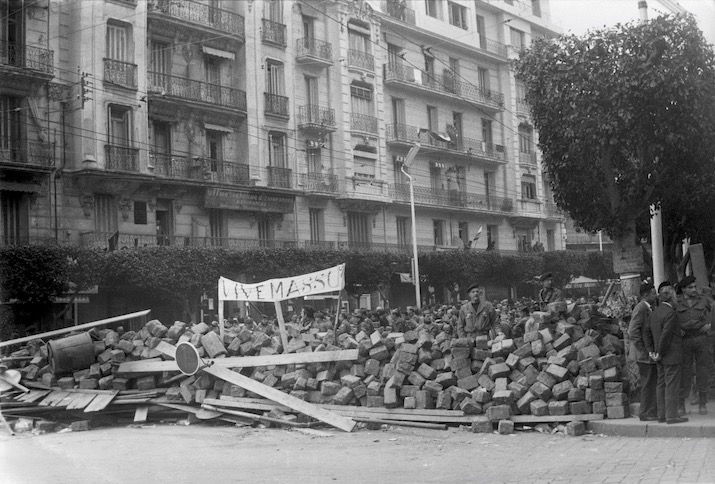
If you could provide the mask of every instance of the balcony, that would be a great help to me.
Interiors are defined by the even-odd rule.
[[[374,56],[366,52],[361,51],[353,49],[348,49],[348,67],[352,67],[357,68],[368,71],[374,71],[375,67],[374,60]]]
[[[336,130],[335,111],[331,108],[326,108],[314,105],[299,106],[299,113],[298,128],[311,131],[331,132]]]
[[[238,185],[250,185],[250,166],[246,164],[208,158],[194,157],[191,161],[189,178],[193,180]]]
[[[135,64],[104,58],[104,81],[112,84],[131,89],[137,89],[137,65]]]
[[[356,131],[374,134],[378,134],[378,120],[376,117],[357,113],[351,113],[351,131]]]
[[[407,3],[406,0],[388,0],[381,2],[381,11],[385,13],[390,17],[413,26],[416,25],[415,18],[415,11],[407,7]]]
[[[304,192],[309,193],[337,193],[339,189],[338,179],[336,175],[328,173],[303,173],[299,175],[299,185],[301,185]]]
[[[264,18],[262,21],[262,42],[285,48],[287,46],[286,25]]]
[[[244,239],[238,238],[201,237],[178,235],[163,235],[149,234],[119,233],[117,247],[110,247],[109,240],[115,234],[104,232],[89,232],[80,234],[80,245],[105,249],[115,248],[120,250],[125,249],[139,249],[147,247],[174,246],[213,247],[221,247],[239,250],[248,250],[262,248],[286,248],[297,247],[297,242],[289,240]]]
[[[281,95],[264,92],[265,106],[265,114],[268,115],[289,118],[289,98]]]
[[[0,42],[0,65],[29,70],[46,75],[50,78],[54,75],[53,54],[52,50],[32,46],[9,42]]]
[[[273,166],[267,166],[267,187],[291,189],[293,186],[292,180],[292,170],[288,168],[277,167]]]
[[[508,48],[506,45],[494,40],[490,39],[482,39],[480,49],[503,58],[507,58],[508,54]]]
[[[148,72],[149,77],[147,89],[150,94],[162,96],[157,99],[168,98],[176,98],[183,100],[207,104],[246,113],[247,109],[246,95],[245,91],[208,83],[155,72]]]
[[[519,199],[519,210],[521,213],[532,214],[541,214],[541,203],[536,199]]]
[[[105,145],[106,165],[106,169],[113,170],[139,172],[139,149],[129,147],[113,145]]]
[[[512,199],[508,198],[476,194],[454,190],[444,190],[434,189],[430,187],[424,187],[414,186],[414,202],[424,205],[470,209],[501,212],[512,212],[514,208]],[[410,191],[409,184],[390,184],[389,189],[390,196],[395,202],[410,203]]]
[[[28,141],[23,143],[13,139],[0,139],[0,165],[7,166],[12,165],[18,168],[33,168],[31,167],[51,169],[54,165],[55,157],[55,144],[50,142],[36,141]]]
[[[467,82],[462,82],[453,74],[447,73],[440,75],[427,73],[418,69],[398,64],[386,64],[384,68],[384,81],[386,85],[396,85],[418,90],[423,93],[429,93],[447,96],[451,99],[467,100],[486,108],[497,110],[502,109],[504,104],[504,95],[495,91],[481,88]]]
[[[532,166],[536,166],[537,164],[537,156],[535,152],[531,152],[527,153],[523,152],[519,152],[519,163]]]
[[[299,62],[324,65],[325,66],[329,66],[333,64],[332,55],[332,44],[328,42],[307,37],[296,40],[296,51],[297,61]]]
[[[154,7],[149,9],[148,14],[158,13],[180,21],[184,23],[192,24],[211,29],[227,33],[245,40],[245,24],[244,17],[236,13],[211,6],[207,4],[191,0],[156,0],[148,3]]]
[[[425,151],[430,151],[450,152],[457,155],[497,162],[507,162],[507,156],[505,146],[458,136],[452,141],[445,141],[429,130],[412,126],[399,124],[387,124],[386,140],[388,144],[401,144],[410,145],[416,142],[420,143]]]
[[[190,179],[193,164],[191,157],[174,156],[170,154],[151,152],[149,154],[150,165],[154,167],[154,174],[158,176],[174,179]]]

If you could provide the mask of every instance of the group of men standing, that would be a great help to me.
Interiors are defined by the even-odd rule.
[[[693,365],[695,369],[695,385],[698,396],[699,414],[707,415],[709,376],[713,361],[711,331],[714,317],[712,300],[700,293],[694,275],[684,277],[678,285],[682,293],[678,296],[674,287],[667,281],[660,284],[657,292],[652,284],[643,284],[640,289],[640,302],[634,307],[629,326],[629,336],[632,343],[631,355],[638,363],[641,389],[640,396],[640,419],[644,421],[654,420],[671,424],[687,422],[685,404],[693,383]]]

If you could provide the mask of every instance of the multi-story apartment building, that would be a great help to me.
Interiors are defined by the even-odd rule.
[[[417,142],[422,146],[408,170],[414,181],[417,239],[421,251],[460,248],[482,231],[475,248],[508,251],[564,248],[564,227],[544,179],[522,91],[508,62],[534,37],[559,33],[549,20],[548,1],[458,0],[310,0],[288,1],[170,0],[38,1],[3,0],[0,75],[0,200],[2,204],[2,243],[9,244],[51,238],[54,242],[127,249],[159,245],[216,245],[234,247],[317,245],[375,250],[410,250],[411,242],[409,183],[402,170],[405,155]]]

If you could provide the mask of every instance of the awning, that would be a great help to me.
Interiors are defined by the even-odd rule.
[[[0,190],[21,192],[40,193],[42,189],[41,185],[30,183],[22,183],[14,182],[0,181]]]
[[[233,129],[228,127],[206,123],[204,123],[204,128],[207,130],[222,132],[227,133],[233,133],[234,131]]]
[[[210,55],[217,57],[235,60],[235,54],[230,52],[217,49],[205,46],[202,46],[202,49],[205,54]]]

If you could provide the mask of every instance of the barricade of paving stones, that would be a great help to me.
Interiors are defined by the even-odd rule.
[[[376,408],[461,410],[467,415],[485,415],[490,422],[504,421],[513,415],[560,416],[571,414],[601,414],[608,418],[628,417],[627,387],[623,344],[617,324],[596,316],[595,307],[586,305],[574,308],[568,318],[555,316],[556,312],[536,312],[532,315],[541,328],[516,339],[490,340],[485,336],[469,339],[452,338],[448,327],[435,324],[422,325],[415,330],[395,334],[387,326],[368,334],[355,328],[336,337],[332,330],[325,333],[288,323],[286,327],[289,337],[285,353],[358,349],[358,360],[251,368],[242,372],[263,383],[315,404],[353,405]],[[95,340],[96,363],[70,374],[56,375],[49,369],[46,346],[35,340],[16,353],[36,356],[32,361],[21,368],[24,380],[40,382],[51,387],[91,389],[140,390],[168,387],[165,394],[169,401],[200,404],[205,398],[256,396],[240,387],[203,373],[185,378],[177,371],[128,378],[117,372],[123,361],[162,358],[156,347],[162,340],[171,344],[187,341],[197,347],[201,356],[207,358],[280,354],[283,350],[278,329],[256,327],[249,329],[242,324],[229,325],[222,341],[216,327],[203,323],[191,325],[178,321],[168,326],[154,319],[137,332],[94,328],[90,332]]]

